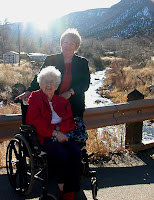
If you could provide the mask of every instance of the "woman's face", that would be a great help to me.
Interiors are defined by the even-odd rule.
[[[57,91],[57,85],[55,83],[55,78],[51,76],[45,76],[41,82],[40,85],[40,87],[45,95],[47,96],[48,100],[52,100],[51,99],[53,96],[56,89]]]
[[[73,40],[68,36],[67,35],[64,39],[63,43],[61,45],[62,51],[65,57],[66,56],[73,56],[75,51],[77,50],[77,46],[74,40]]]

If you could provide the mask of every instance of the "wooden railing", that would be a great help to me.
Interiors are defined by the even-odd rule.
[[[84,114],[84,120],[86,124],[87,129],[91,129],[108,126],[113,125],[123,124],[125,123],[129,124],[141,122],[148,119],[153,119],[154,117],[154,99],[141,99],[143,100],[139,100],[131,101],[126,103],[118,104],[114,104],[110,106],[99,107],[95,108],[87,108]],[[10,115],[0,115],[0,142],[11,139],[15,134],[19,132],[19,127],[21,123],[21,115],[19,114],[14,114]],[[130,133],[126,133],[126,140],[129,141],[128,138],[133,136],[128,134]],[[131,144],[127,144],[132,146],[134,145],[132,142]],[[151,147],[154,147],[153,143]],[[136,146],[140,144],[135,144]],[[137,134],[139,133],[135,133],[133,134]],[[142,146],[142,144],[139,145]]]
[[[85,112],[84,119],[87,126],[87,129],[91,129],[96,128],[103,127],[111,125],[116,125],[126,123],[130,123],[142,121],[147,119],[151,119],[154,118],[154,99],[143,99],[145,100],[141,100],[131,101],[127,103],[120,104],[116,104],[109,106],[100,107],[94,108],[87,108]]]

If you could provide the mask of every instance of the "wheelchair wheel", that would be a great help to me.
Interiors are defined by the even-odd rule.
[[[28,195],[31,191],[33,186],[34,178],[34,163],[32,153],[30,148],[29,145],[26,140],[22,135],[18,134],[10,141],[10,142],[7,148],[6,157],[6,164],[7,172],[10,183],[15,190],[15,191],[20,193],[21,194]]]

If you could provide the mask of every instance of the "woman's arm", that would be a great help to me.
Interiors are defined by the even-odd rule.
[[[65,110],[65,116],[62,117],[62,120],[59,124],[59,128],[62,133],[66,133],[75,129],[76,125],[75,126],[75,122],[73,118],[73,114],[71,108],[70,102],[67,100],[65,100],[65,106],[64,104]]]
[[[74,70],[73,76],[74,78],[72,80],[72,88],[75,94],[79,94],[83,93],[88,90],[90,82],[90,74],[89,69],[88,62],[85,58],[81,58],[81,59],[77,61],[77,59],[74,67],[74,68],[73,72]]]
[[[26,118],[26,124],[35,126],[36,130],[36,132],[40,135],[44,137],[51,137],[54,129],[55,129],[55,124],[51,124],[51,118],[49,119],[50,116],[49,115],[46,119],[42,114],[42,110],[41,110],[39,102],[37,96],[35,96],[32,94],[29,99],[29,104],[27,113]]]
[[[24,99],[29,97],[31,93],[30,91],[27,91],[23,93],[16,97],[16,99],[20,98],[18,99]]]

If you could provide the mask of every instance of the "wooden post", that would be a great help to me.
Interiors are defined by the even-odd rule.
[[[126,148],[128,148],[135,144],[140,144],[142,141],[142,134],[143,120],[142,122],[138,122],[126,124],[126,131],[125,144]],[[127,98],[127,102],[141,99],[144,99],[144,95],[139,92],[139,91],[135,89],[135,90],[128,94]]]
[[[18,24],[18,45],[19,57],[19,67],[20,65],[20,50],[21,52],[20,47],[20,31],[19,22]]]

